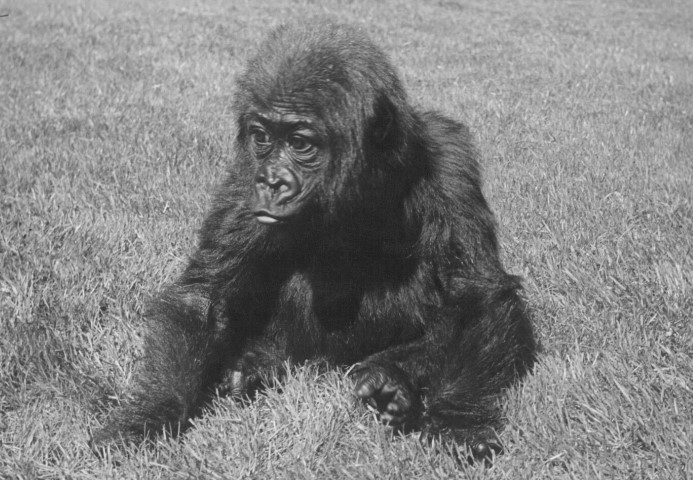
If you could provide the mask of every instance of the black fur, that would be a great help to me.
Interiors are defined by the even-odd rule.
[[[229,175],[217,193],[201,230],[199,246],[183,274],[152,307],[149,317],[151,328],[133,402],[116,411],[112,423],[93,437],[97,447],[118,438],[138,438],[166,430],[173,433],[184,429],[222,382],[236,394],[253,387],[263,372],[291,359],[292,363],[320,357],[339,367],[359,362],[353,373],[357,394],[381,410],[383,419],[403,429],[421,429],[426,435],[443,435],[468,444],[479,457],[501,449],[493,432],[503,424],[497,400],[502,391],[526,374],[534,363],[535,341],[525,305],[518,295],[519,280],[505,272],[499,259],[494,218],[482,194],[478,160],[467,127],[437,113],[417,111],[409,103],[397,75],[385,55],[357,29],[328,23],[304,29],[283,27],[274,31],[240,77],[234,105],[239,127],[236,150]],[[258,173],[264,162],[253,152],[247,120],[255,110],[299,113],[313,119],[321,153],[310,171],[277,155],[271,165],[285,165],[297,179],[301,196],[284,203],[301,208],[289,221],[265,226],[252,215],[258,184],[276,196],[279,186],[268,187]]]

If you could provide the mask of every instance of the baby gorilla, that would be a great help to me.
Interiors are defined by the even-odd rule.
[[[378,409],[385,421],[405,431],[421,430],[425,437],[441,436],[469,446],[476,457],[487,457],[502,450],[494,432],[503,425],[498,396],[530,370],[535,358],[535,342],[527,310],[518,293],[520,280],[506,273],[499,259],[494,219],[483,195],[477,157],[467,127],[437,113],[417,110],[410,105],[397,74],[382,51],[356,28],[326,22],[320,26],[278,28],[266,40],[239,79],[233,105],[238,130],[234,158],[201,229],[198,247],[181,277],[149,308],[149,332],[132,402],[115,411],[110,425],[93,436],[94,446],[185,429],[223,380],[238,395],[255,386],[264,372],[289,362],[298,363],[321,357],[336,366],[358,365],[353,372],[357,395]]]

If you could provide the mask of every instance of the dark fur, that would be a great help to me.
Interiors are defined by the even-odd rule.
[[[493,430],[502,427],[498,395],[527,373],[534,361],[535,341],[524,303],[518,295],[519,280],[505,272],[499,259],[494,218],[482,194],[479,166],[468,128],[437,113],[416,111],[408,102],[397,75],[384,54],[356,29],[329,23],[316,28],[280,28],[270,36],[239,80],[234,106],[238,119],[238,139],[230,174],[217,193],[201,231],[199,245],[184,273],[152,307],[144,362],[133,402],[117,411],[112,423],[93,438],[97,446],[119,437],[138,438],[164,429],[175,432],[188,425],[223,379],[234,392],[241,393],[254,384],[262,373],[290,359],[293,363],[321,357],[340,367],[360,362],[354,373],[358,394],[379,408],[392,423],[434,434],[447,434],[476,448],[482,455],[495,448]],[[300,217],[290,225],[270,226],[259,224],[250,212],[256,161],[249,149],[244,119],[250,108],[288,102],[317,119],[321,135],[328,139],[329,164],[323,168]]]

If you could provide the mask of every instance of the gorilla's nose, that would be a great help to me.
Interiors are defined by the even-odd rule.
[[[300,184],[295,174],[287,168],[268,165],[258,169],[255,178],[256,188],[258,189],[258,193],[262,192],[271,196],[274,204],[280,205],[286,203],[298,195],[301,189]]]

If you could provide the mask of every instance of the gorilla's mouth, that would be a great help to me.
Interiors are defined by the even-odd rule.
[[[265,224],[275,224],[283,221],[284,219],[275,215],[273,215],[268,212],[264,210],[259,210],[261,211],[254,212],[255,219],[260,223]]]
[[[295,203],[290,205],[282,205],[277,208],[273,205],[268,208],[266,205],[256,206],[256,208],[252,209],[252,214],[258,222],[267,225],[275,224],[292,223],[299,215],[301,210]]]

